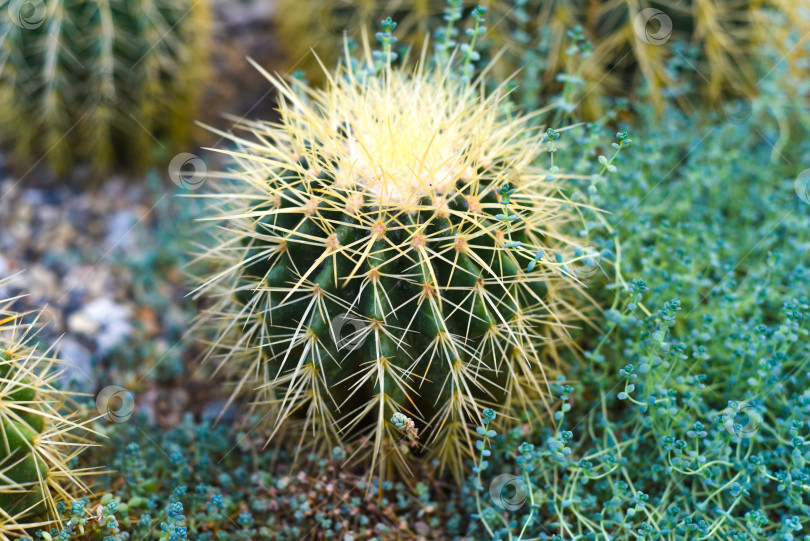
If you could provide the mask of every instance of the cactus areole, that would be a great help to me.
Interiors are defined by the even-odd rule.
[[[443,69],[408,72],[385,65],[376,72],[340,70],[321,91],[266,75],[280,93],[280,122],[244,124],[257,142],[235,139],[240,148],[229,152],[235,163],[215,200],[217,229],[205,257],[222,271],[203,279],[200,291],[220,300],[204,317],[219,330],[212,353],[242,392],[273,413],[273,430],[296,421],[307,441],[341,442],[354,436],[366,437],[377,458],[403,435],[389,420],[399,411],[414,421],[422,446],[447,464],[457,465],[471,446],[469,431],[484,406],[504,410],[519,404],[536,410],[547,388],[547,374],[555,368],[545,346],[567,340],[566,325],[576,315],[566,295],[581,285],[547,255],[571,246],[563,232],[576,215],[575,205],[561,198],[546,169],[535,166],[537,156],[545,152],[543,132],[532,128],[529,117],[514,115],[501,93],[486,95],[479,85],[462,82]]]

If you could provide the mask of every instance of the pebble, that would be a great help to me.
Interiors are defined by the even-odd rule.
[[[99,331],[100,325],[86,314],[83,312],[75,312],[68,317],[68,330],[73,333],[89,336],[93,335]]]
[[[137,236],[134,231],[138,222],[136,215],[131,209],[126,209],[118,211],[111,215],[107,223],[108,228],[105,237],[105,244],[108,251],[117,250],[127,253],[131,252],[136,246],[137,240]]]
[[[214,9],[220,19],[228,26],[245,26],[258,23],[270,21],[274,16],[276,10],[275,3],[265,0],[246,0],[234,1],[214,0]]]
[[[94,337],[101,353],[107,353],[123,342],[132,332],[132,325],[130,321],[132,316],[132,308],[116,302],[108,298],[103,297],[94,300],[84,306],[80,313],[98,326]]]
[[[229,406],[227,410],[223,411],[227,403],[227,399],[223,398],[211,401],[203,410],[201,414],[202,419],[212,422],[218,422],[224,424],[229,424],[235,422],[238,416],[238,411],[236,405],[233,403]]]
[[[74,382],[77,389],[82,392],[89,392],[96,387],[96,382],[93,376],[92,353],[76,339],[70,336],[65,336],[58,344],[58,350],[59,358],[65,362],[65,378]]]

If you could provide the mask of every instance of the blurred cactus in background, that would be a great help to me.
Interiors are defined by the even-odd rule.
[[[397,34],[401,39],[418,48],[431,29],[442,24],[442,15],[446,5],[445,0],[394,0],[390,1],[370,0],[280,0],[278,4],[277,31],[279,43],[286,53],[287,67],[290,71],[303,71],[308,81],[317,84],[325,83],[326,76],[319,64],[319,60],[330,70],[344,54],[344,35],[353,38],[359,37],[361,29],[373,26],[387,16],[397,21]]]
[[[602,115],[601,98],[606,95],[626,95],[635,93],[644,82],[658,107],[666,95],[680,97],[695,90],[712,101],[724,95],[751,94],[756,90],[756,66],[753,57],[761,44],[775,38],[768,30],[768,13],[775,11],[793,20],[806,20],[807,1],[767,0],[666,0],[657,2],[614,0],[605,2],[585,0],[483,0],[480,4],[489,9],[487,33],[483,36],[484,54],[490,58],[503,51],[503,58],[492,68],[501,80],[520,69],[518,101],[534,108],[562,88],[561,74],[577,80],[582,87],[580,108],[588,118]],[[278,19],[279,31],[285,44],[291,44],[288,60],[291,69],[304,69],[313,80],[321,80],[322,72],[309,52],[310,48],[330,68],[342,53],[342,36],[356,37],[365,22],[382,14],[396,13],[408,20],[408,16],[429,25],[441,37],[447,19],[458,19],[475,4],[461,0],[448,0],[445,8],[437,3],[411,0],[388,1],[377,0],[330,2],[307,0],[303,9],[300,2],[282,2]],[[569,40],[565,33],[574,30],[589,43],[590,51],[574,70],[570,64]],[[425,17],[444,10],[444,17]],[[313,17],[311,13],[322,13],[322,18]]]
[[[167,150],[187,140],[193,125],[197,102],[207,70],[208,7],[205,1],[179,0],[0,0],[0,110],[3,142],[13,145],[17,158],[26,166],[44,161],[57,173],[66,174],[74,161],[86,159],[102,172],[117,164],[141,170],[151,163],[156,145]]]
[[[35,334],[33,325],[21,323],[22,316],[9,311],[10,301],[0,301],[0,541],[21,537],[49,524],[58,517],[57,502],[71,501],[77,490],[86,492],[87,488],[81,478],[89,471],[75,469],[74,460],[89,444],[82,436],[91,432],[85,423],[76,420],[79,407],[57,385],[60,361],[41,354],[30,344]]]
[[[537,85],[541,93],[559,90],[559,74],[566,73],[571,77],[566,30],[575,29],[591,46],[590,52],[578,65],[574,74],[582,86],[581,111],[591,119],[602,114],[603,104],[599,102],[603,95],[626,95],[634,93],[645,83],[652,101],[660,108],[666,96],[681,99],[681,105],[688,105],[685,97],[694,92],[714,102],[723,96],[755,93],[758,68],[755,57],[758,47],[766,42],[774,44],[773,35],[766,29],[770,13],[779,12],[795,18],[803,1],[793,3],[780,0],[705,0],[619,1],[595,2],[584,0],[519,0],[491,2],[491,31],[489,35],[493,49],[507,45],[508,69],[521,68],[532,76],[521,79]],[[524,97],[524,102],[535,103],[532,96]],[[540,80],[534,83],[535,74]]]
[[[357,437],[380,467],[401,464],[411,448],[426,449],[459,476],[464,458],[472,455],[476,415],[485,407],[496,408],[515,423],[524,411],[536,422],[545,418],[547,378],[559,370],[558,348],[573,347],[570,330],[585,323],[590,307],[578,269],[597,266],[592,255],[567,234],[584,229],[583,220],[593,207],[572,201],[558,186],[554,154],[561,133],[534,128],[532,115],[516,115],[501,88],[490,94],[466,77],[476,53],[470,43],[459,59],[460,68],[428,67],[423,56],[418,69],[391,67],[394,24],[388,19],[378,35],[384,51],[364,52],[363,61],[329,75],[324,91],[266,75],[280,95],[279,122],[242,122],[252,140],[221,133],[236,143],[231,170],[225,174],[209,217],[212,238],[201,258],[213,270],[199,278],[199,292],[215,301],[201,321],[215,330],[211,355],[238,392],[253,401],[274,432],[286,432],[324,453]]]

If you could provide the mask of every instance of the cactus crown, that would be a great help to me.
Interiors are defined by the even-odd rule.
[[[89,471],[73,469],[71,462],[90,444],[81,436],[91,431],[85,424],[76,420],[77,408],[66,393],[55,387],[60,374],[57,368],[59,361],[40,354],[29,344],[34,335],[33,325],[21,323],[21,316],[10,312],[7,302],[0,302],[0,540],[20,537],[38,528],[44,528],[58,518],[56,503],[72,498],[75,489],[86,491],[87,487],[82,479]]]
[[[200,291],[219,300],[202,318],[218,329],[212,350],[239,392],[250,392],[256,404],[268,411],[275,431],[298,426],[302,437],[326,449],[358,435],[376,457],[403,458],[402,433],[390,420],[395,412],[409,417],[401,423],[447,465],[458,466],[472,446],[469,430],[483,407],[516,406],[538,412],[556,361],[545,346],[569,341],[568,322],[583,315],[572,295],[581,285],[552,254],[574,247],[563,231],[577,216],[577,206],[561,195],[547,170],[533,164],[552,136],[534,130],[531,117],[514,115],[502,92],[487,95],[480,84],[466,82],[445,66],[407,72],[376,59],[376,68],[342,69],[329,77],[328,87],[322,91],[265,74],[280,94],[278,123],[243,122],[255,141],[233,138],[240,148],[226,152],[235,160],[211,218],[223,224],[203,257],[220,271],[201,279]]]

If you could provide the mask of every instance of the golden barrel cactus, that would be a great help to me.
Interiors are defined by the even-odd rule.
[[[481,82],[470,82],[446,65],[428,68],[423,58],[416,70],[394,67],[367,52],[359,69],[338,68],[322,90],[264,73],[279,93],[279,121],[240,123],[251,137],[230,136],[238,148],[224,151],[233,161],[212,197],[210,237],[201,256],[209,272],[199,277],[199,293],[214,301],[200,322],[215,330],[210,355],[240,394],[252,401],[273,433],[295,434],[300,442],[327,450],[358,438],[381,467],[404,459],[402,437],[457,471],[473,446],[472,434],[481,410],[490,406],[515,421],[523,410],[542,418],[549,376],[558,373],[556,348],[571,344],[569,329],[587,317],[581,282],[571,268],[590,258],[567,234],[589,210],[570,201],[559,189],[553,167],[553,143],[560,134],[535,128],[532,116],[516,114],[501,89],[488,95]],[[390,421],[397,414],[398,424],[409,428],[406,436]]]

